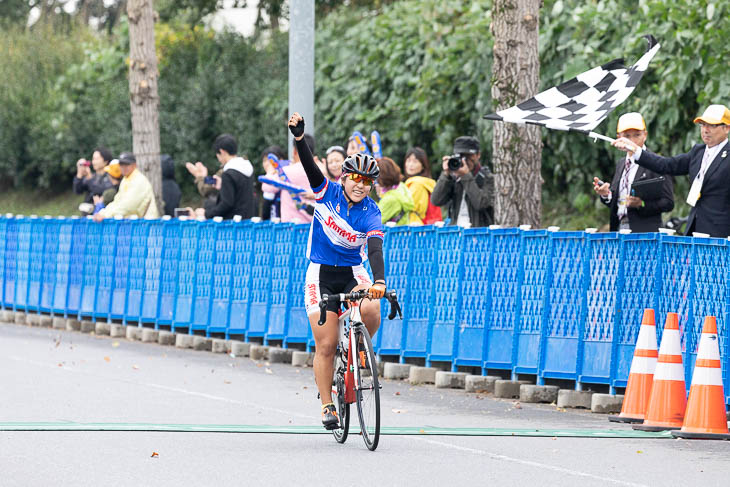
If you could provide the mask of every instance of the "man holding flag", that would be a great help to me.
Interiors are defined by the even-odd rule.
[[[727,238],[730,234],[730,176],[728,135],[730,131],[730,110],[725,106],[716,104],[708,107],[701,116],[695,118],[694,123],[700,125],[700,133],[704,144],[697,144],[687,153],[671,157],[663,157],[644,149],[630,139],[622,137],[613,142],[613,146],[631,154],[631,160],[643,167],[660,174],[689,175],[691,182],[691,187],[686,201],[692,207],[687,223],[686,235],[691,235],[696,232],[719,238]]]

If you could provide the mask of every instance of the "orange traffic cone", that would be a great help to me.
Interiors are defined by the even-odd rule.
[[[658,355],[654,309],[645,309],[631,365],[629,377],[620,414],[608,416],[608,420],[613,422],[636,423],[641,423],[644,419],[650,397]]]
[[[707,316],[705,319],[694,369],[684,424],[680,431],[673,431],[672,436],[689,439],[730,439],[727,423],[724,392],[722,380],[721,359],[719,351],[716,320],[715,316]]]
[[[681,428],[684,417],[686,402],[686,393],[679,327],[677,313],[667,313],[667,316],[655,371],[651,395],[644,422],[640,424],[632,425],[634,429],[646,431],[658,431]]]

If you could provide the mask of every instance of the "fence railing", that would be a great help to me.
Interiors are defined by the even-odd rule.
[[[728,378],[729,245],[727,240],[647,234],[565,232],[542,230],[437,228],[428,226],[387,228],[384,249],[388,287],[398,291],[404,318],[383,322],[375,340],[379,355],[423,359],[425,363],[448,362],[454,368],[469,366],[535,376],[538,384],[550,379],[566,379],[581,384],[606,384],[612,389],[625,386],[644,307],[655,308],[659,335],[667,312],[679,313],[686,377],[689,385],[704,316],[717,316],[726,393],[730,390]],[[95,223],[89,219],[8,216],[0,217],[0,305],[5,309],[168,328],[178,332],[216,334],[292,344],[314,345],[303,303],[308,225],[245,221],[111,220]]]

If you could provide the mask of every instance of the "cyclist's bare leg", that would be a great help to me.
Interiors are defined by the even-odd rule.
[[[361,312],[362,320],[368,330],[371,337],[373,337],[379,328],[381,320],[380,300],[372,300],[369,298],[365,298],[362,302],[360,312]],[[370,288],[369,283],[356,286],[352,292]]]
[[[332,383],[334,371],[334,361],[337,345],[339,332],[338,325],[338,316],[335,312],[328,311],[326,315],[326,320],[323,326],[318,326],[319,313],[309,315],[309,319],[316,345],[315,354],[313,364],[315,379],[320,397],[323,405],[328,404],[333,402],[332,395]]]

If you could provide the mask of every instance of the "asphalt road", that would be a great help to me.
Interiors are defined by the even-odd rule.
[[[328,434],[114,432],[40,432],[0,431],[0,486],[97,485],[162,486],[197,485],[298,485],[379,485],[532,485],[591,486],[680,485],[727,486],[730,482],[730,442],[654,439],[427,436],[382,436],[377,452],[369,452],[356,434],[341,446]],[[303,426],[319,424],[319,407],[311,370],[221,355],[77,333],[0,323],[0,422],[47,422],[264,425]],[[606,417],[578,411],[557,411],[555,406],[521,404],[454,390],[438,390],[431,386],[411,386],[404,382],[384,381],[382,393],[384,427],[530,428],[564,430],[602,430],[622,427],[608,424]]]

